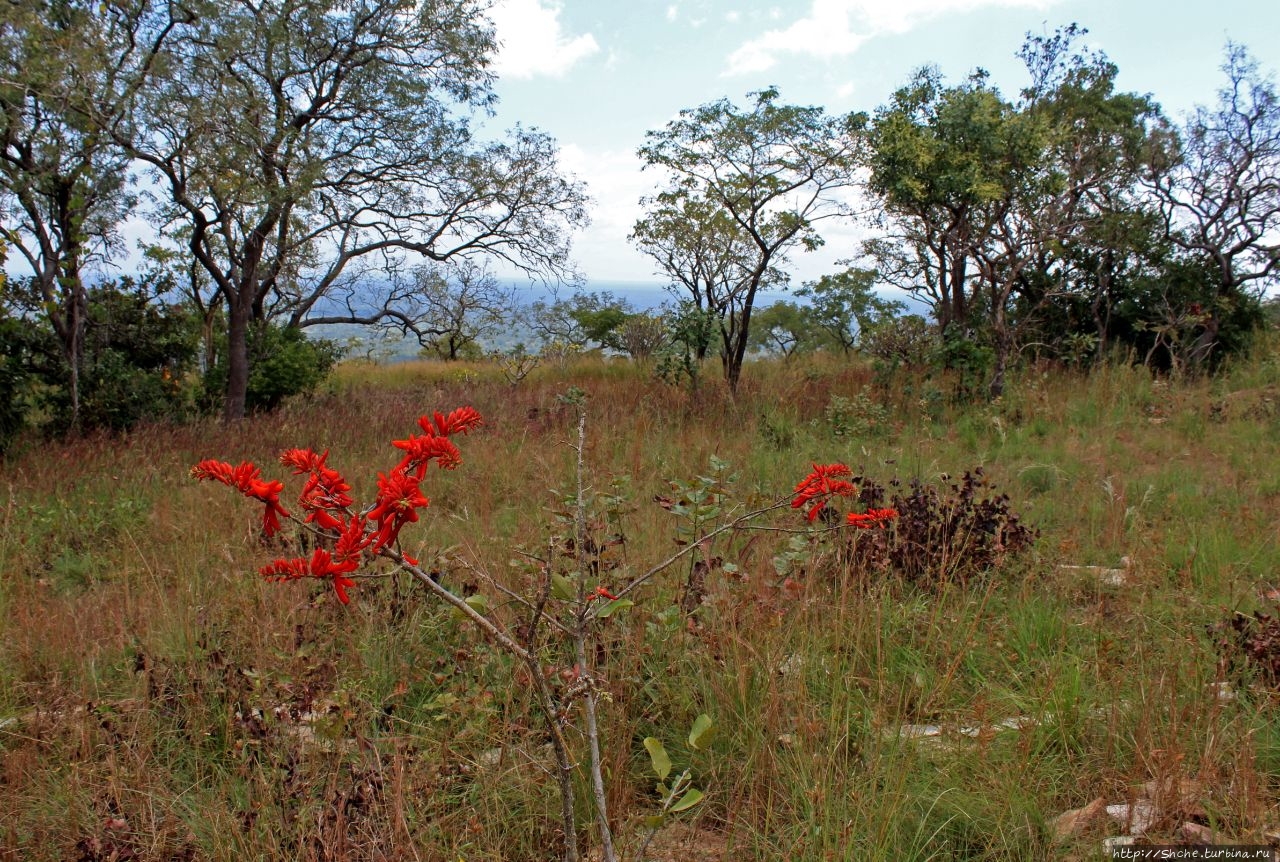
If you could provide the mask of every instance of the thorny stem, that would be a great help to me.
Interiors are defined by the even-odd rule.
[[[459,611],[503,648],[525,664],[537,688],[539,700],[557,762],[557,778],[561,794],[561,814],[565,837],[564,862],[579,862],[576,833],[575,802],[572,780],[573,765],[562,729],[560,711],[536,652],[536,625],[541,613],[541,603],[530,632],[530,648],[523,647],[501,628],[476,610],[463,599],[432,578],[418,566],[410,563],[396,550],[384,547],[379,553],[397,563],[439,597]]]
[[[696,541],[686,545],[682,549],[635,578],[615,593],[617,599],[623,598],[643,585],[653,577],[676,563],[683,557],[722,533],[741,528],[743,524],[771,511],[790,506],[790,496],[761,508],[746,513],[708,533]],[[593,608],[589,608],[586,612],[588,619],[594,619],[598,612]]]
[[[587,684],[583,697],[587,739],[589,744],[590,768],[597,820],[601,843],[601,862],[617,862],[608,820],[607,801],[602,772],[596,707],[598,698],[588,661],[586,647],[586,633],[592,621],[587,603],[586,516],[586,502],[584,489],[586,416],[585,406],[578,404],[578,429],[576,451],[576,546],[578,570],[578,596],[579,610],[575,613],[574,637],[575,657],[579,670]]]

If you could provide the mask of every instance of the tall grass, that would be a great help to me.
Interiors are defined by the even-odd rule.
[[[742,498],[777,499],[815,462],[845,461],[867,475],[932,480],[981,465],[1042,536],[1033,553],[981,580],[932,592],[822,566],[785,585],[771,563],[787,536],[762,532],[734,542],[741,577],[713,576],[707,601],[691,621],[672,613],[679,577],[644,592],[634,613],[611,623],[601,658],[611,699],[602,714],[608,794],[624,847],[633,847],[657,801],[641,740],[657,735],[708,795],[688,816],[709,858],[838,860],[1035,859],[1096,852],[1103,827],[1055,847],[1047,821],[1098,796],[1123,802],[1151,779],[1195,778],[1207,818],[1228,837],[1259,840],[1277,803],[1280,740],[1265,695],[1218,700],[1219,659],[1204,628],[1277,586],[1280,414],[1268,402],[1280,365],[1263,352],[1214,381],[1154,382],[1144,371],[1114,365],[1089,376],[1028,369],[998,404],[957,405],[919,397],[924,381],[877,382],[868,368],[831,360],[752,364],[736,401],[710,381],[695,393],[664,386],[627,363],[597,360],[540,368],[516,387],[487,365],[343,366],[322,394],[232,427],[202,423],[29,447],[3,464],[0,602],[0,858],[26,859],[277,859],[549,859],[560,841],[555,783],[521,672],[422,594],[390,579],[362,581],[351,606],[339,606],[322,586],[263,584],[253,571],[283,547],[261,548],[250,506],[186,478],[189,466],[203,456],[271,464],[280,448],[325,447],[365,500],[421,412],[473,404],[488,426],[466,440],[462,468],[430,476],[425,522],[405,530],[406,550],[429,561],[446,548],[523,589],[518,550],[540,548],[571,479],[571,411],[557,397],[573,385],[589,394],[589,463],[597,490],[621,479],[631,487],[620,554],[637,567],[672,553],[673,517],[651,501],[719,457],[734,466]],[[714,716],[719,733],[706,751],[689,749],[682,735],[701,712]],[[875,404],[883,422],[834,421],[832,399]],[[1075,566],[1116,567],[1130,559],[1119,586]],[[910,738],[903,725],[941,725],[942,738]]]

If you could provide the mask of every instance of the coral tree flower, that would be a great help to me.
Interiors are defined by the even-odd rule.
[[[418,521],[417,509],[428,506],[430,501],[421,493],[418,476],[406,472],[405,468],[398,467],[387,474],[379,473],[378,485],[379,489],[374,508],[369,512],[367,517],[378,524],[371,547],[375,553],[383,547],[393,543],[404,524]]]
[[[378,473],[378,493],[373,505],[363,514],[352,513],[351,486],[339,472],[326,464],[328,450],[318,454],[310,448],[292,448],[282,453],[279,461],[296,475],[309,475],[299,500],[306,513],[305,521],[320,526],[326,547],[317,548],[309,558],[278,559],[258,571],[263,577],[277,581],[311,578],[330,580],[340,603],[349,604],[348,589],[356,584],[349,575],[358,570],[365,556],[374,556],[395,542],[403,525],[418,521],[418,509],[430,505],[419,486],[431,461],[444,469],[452,469],[462,461],[459,451],[448,437],[466,433],[484,423],[476,409],[462,406],[445,415],[438,412],[418,418],[423,433],[392,444],[406,453],[398,465],[387,474]],[[280,518],[290,516],[278,501],[283,482],[262,480],[258,467],[247,461],[233,467],[230,463],[210,459],[201,461],[189,471],[195,479],[218,481],[267,504],[262,521],[268,537],[280,530]],[[398,560],[417,566],[413,557],[391,555]],[[613,598],[602,586],[597,591],[601,597]]]
[[[448,439],[450,435],[460,433],[465,435],[483,423],[481,416],[473,407],[460,407],[446,415],[436,412],[430,417],[424,415],[417,420],[424,433],[420,436],[411,434],[408,439],[393,441],[394,446],[405,451],[405,455],[396,469],[403,471],[412,469],[419,480],[424,477],[428,464],[433,460],[443,469],[452,469],[461,463],[461,456],[456,446]]]
[[[842,477],[851,476],[853,472],[845,464],[838,464],[824,465],[813,464],[813,471],[795,486],[796,496],[792,502],[792,508],[798,509],[809,506],[805,514],[809,521],[815,521],[832,496],[852,496],[857,490],[853,484]]]
[[[199,461],[190,471],[192,476],[200,481],[209,480],[217,481],[236,489],[245,496],[256,499],[267,505],[263,515],[263,529],[268,538],[280,530],[280,517],[288,517],[289,513],[280,505],[279,494],[285,488],[281,481],[265,481],[260,478],[260,470],[248,461],[234,467],[229,463],[210,459]]]
[[[309,449],[290,449],[280,455],[280,462],[285,466],[293,468],[294,475],[309,473],[309,478],[300,495],[300,503],[307,512],[306,522],[315,523],[326,529],[340,531],[344,528],[342,518],[353,502],[348,492],[352,489],[340,473],[324,464],[329,450],[319,455]]]
[[[865,513],[849,513],[847,517],[849,524],[861,529],[869,529],[881,526],[898,517],[898,512],[890,507],[882,509],[870,509]]]
[[[327,550],[318,547],[313,553],[311,558],[279,559],[259,570],[263,577],[277,581],[286,581],[309,577],[320,579],[332,579],[336,595],[341,603],[348,604],[350,599],[346,589],[355,585],[355,581],[345,576],[357,569],[360,561],[358,556],[344,559],[337,559]]]

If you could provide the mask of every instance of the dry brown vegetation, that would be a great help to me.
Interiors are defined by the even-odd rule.
[[[432,508],[402,535],[408,552],[430,560],[443,548],[522,587],[513,549],[540,546],[572,473],[573,412],[556,398],[571,384],[589,393],[589,462],[596,487],[629,481],[624,566],[653,561],[672,551],[672,516],[651,500],[719,457],[735,467],[742,500],[783,496],[814,462],[844,461],[867,476],[938,478],[980,465],[1043,535],[1032,553],[966,585],[921,586],[856,576],[827,559],[784,584],[772,564],[787,536],[760,533],[734,544],[741,577],[715,576],[693,621],[673,613],[680,577],[647,591],[601,646],[610,699],[602,714],[609,798],[623,850],[638,845],[640,819],[656,805],[641,739],[657,735],[692,769],[708,796],[679,829],[709,859],[1090,859],[1121,826],[1097,821],[1056,845],[1051,819],[1096,798],[1133,802],[1148,782],[1193,781],[1194,801],[1162,811],[1149,832],[1172,839],[1188,817],[1226,839],[1260,841],[1279,821],[1280,729],[1273,720],[1274,696],[1220,654],[1207,628],[1235,610],[1266,608],[1280,559],[1280,412],[1262,395],[1276,385],[1277,362],[1264,355],[1212,381],[1165,383],[1123,366],[1085,376],[1027,371],[998,405],[935,405],[920,380],[868,391],[887,412],[881,426],[834,434],[826,410],[833,396],[853,398],[872,382],[870,370],[840,362],[750,366],[736,403],[713,385],[693,394],[654,382],[626,363],[586,362],[563,369],[543,368],[514,389],[485,366],[344,367],[328,393],[231,427],[203,423],[33,446],[3,464],[4,512],[0,541],[0,859],[535,860],[557,856],[556,794],[536,716],[518,669],[407,581],[363,580],[346,608],[323,585],[263,583],[253,572],[282,547],[262,547],[252,507],[233,495],[189,481],[186,469],[201,457],[269,463],[286,446],[326,447],[364,499],[421,412],[473,404],[488,426],[467,439],[462,467],[424,483]],[[719,732],[708,752],[689,752],[680,735],[700,712],[714,716]],[[940,727],[939,735],[913,739],[911,725]],[[440,573],[461,586],[468,572],[456,566]]]

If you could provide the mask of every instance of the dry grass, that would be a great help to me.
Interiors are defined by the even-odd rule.
[[[1257,840],[1276,822],[1280,744],[1269,695],[1216,698],[1222,671],[1204,627],[1279,585],[1280,419],[1266,395],[1277,382],[1276,362],[1264,356],[1216,381],[1162,384],[1123,366],[1087,378],[1027,371],[1000,405],[938,406],[925,381],[904,381],[875,397],[888,406],[888,428],[837,437],[823,412],[834,395],[854,399],[871,381],[870,370],[837,362],[750,366],[736,403],[711,383],[694,395],[649,380],[622,362],[541,368],[515,389],[482,365],[342,369],[325,394],[231,428],[209,423],[35,447],[4,464],[0,546],[0,859],[422,859],[552,859],[561,836],[538,721],[516,669],[420,593],[386,578],[363,582],[346,608],[319,586],[262,584],[252,572],[279,548],[260,547],[246,502],[189,480],[185,470],[202,456],[264,463],[289,445],[324,447],[365,499],[419,413],[471,403],[489,424],[463,442],[464,466],[425,483],[433,505],[405,549],[430,560],[444,547],[521,589],[514,548],[540,548],[571,476],[571,412],[556,397],[572,384],[588,391],[594,487],[630,482],[624,564],[638,568],[672,552],[673,518],[650,501],[718,456],[734,465],[742,500],[784,495],[813,462],[845,461],[873,475],[936,478],[981,464],[1043,535],[1034,554],[967,588],[924,594],[893,582],[865,583],[828,566],[784,588],[770,562],[786,536],[760,533],[732,544],[746,577],[716,579],[694,626],[670,614],[681,573],[643,595],[635,613],[610,625],[599,650],[612,699],[603,713],[609,798],[626,846],[655,799],[641,739],[659,735],[708,793],[690,832],[731,859],[1035,859],[1096,852],[1102,827],[1055,848],[1045,822],[1100,795],[1122,802],[1149,780],[1194,779],[1204,820],[1228,838]],[[900,724],[991,727],[1016,715],[1030,719],[1019,728],[944,737],[937,745],[898,737]],[[713,715],[720,730],[709,752],[688,751],[680,735],[700,711]],[[1123,586],[1059,564],[1115,566],[1129,557]],[[456,567],[441,574],[460,587],[467,574]]]

